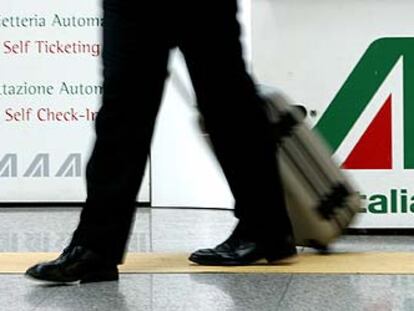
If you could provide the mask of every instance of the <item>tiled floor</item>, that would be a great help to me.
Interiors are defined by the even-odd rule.
[[[0,310],[169,310],[213,311],[230,310],[295,310],[329,311],[342,310],[355,310],[372,311],[401,310],[410,311],[414,310],[414,276],[362,275],[294,275],[262,274],[248,275],[200,274],[175,274],[136,275],[130,274],[121,276],[120,282],[66,286],[47,286],[31,282],[20,275],[0,275]],[[202,210],[140,209],[130,241],[130,251],[138,252],[157,251],[192,251],[200,247],[212,246],[224,239],[233,227],[234,221],[231,212]],[[0,252],[61,251],[77,222],[79,209],[4,209],[0,210]],[[414,237],[394,236],[347,236],[342,238],[332,248],[339,251],[414,251]]]

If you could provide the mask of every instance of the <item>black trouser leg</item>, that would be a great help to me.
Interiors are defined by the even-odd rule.
[[[193,26],[183,30],[183,34],[180,38],[179,45],[185,57],[197,97],[199,108],[202,113],[218,159],[222,167],[236,201],[235,210],[236,215],[258,239],[276,241],[278,236],[282,239],[292,233],[291,224],[287,214],[283,192],[275,157],[275,150],[268,121],[262,108],[262,100],[258,95],[253,82],[246,70],[242,55],[242,48],[239,40],[240,28],[236,18],[237,6],[236,0],[217,1],[211,0],[207,8],[195,0],[189,5],[195,13],[185,19],[185,23]]]
[[[155,120],[159,107],[167,71],[169,44],[155,21],[151,24],[145,23],[142,14],[151,14],[146,10],[157,10],[153,5],[143,5],[138,12],[136,1],[104,0],[104,47],[103,54],[104,76],[104,91],[102,105],[96,120],[96,141],[86,170],[87,190],[87,200],[81,214],[80,222],[73,236],[72,245],[82,245],[101,253],[114,262],[121,262],[123,256],[135,212],[136,197],[142,180],[147,159]]]

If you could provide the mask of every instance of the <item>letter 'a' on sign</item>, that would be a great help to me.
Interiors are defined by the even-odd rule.
[[[353,126],[379,89],[384,81],[401,58],[403,62],[403,121],[404,169],[414,169],[414,124],[411,120],[414,116],[414,38],[383,38],[373,42],[369,47],[316,125],[315,130],[319,132],[334,151],[340,146]],[[392,132],[391,115],[392,97],[389,97],[343,164],[343,168],[356,169],[392,169]],[[378,144],[374,145],[375,141],[379,139],[379,135],[384,135],[381,140],[382,148],[378,151]]]

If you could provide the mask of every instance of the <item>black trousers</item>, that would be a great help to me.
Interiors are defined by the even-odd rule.
[[[122,259],[135,213],[134,203],[141,183],[150,146],[155,121],[160,104],[167,73],[167,64],[171,48],[177,46],[184,55],[196,95],[199,109],[203,116],[217,157],[221,165],[235,199],[235,215],[260,239],[274,243],[291,234],[291,225],[287,214],[277,166],[275,162],[275,148],[270,133],[270,126],[261,107],[262,103],[251,78],[246,71],[239,39],[240,29],[237,19],[237,0],[211,0],[207,1],[177,0],[160,3],[143,4],[135,0],[104,0],[103,62],[104,86],[103,102],[96,120],[96,141],[87,168],[87,199],[71,244],[86,246],[105,255],[108,259],[120,263]]]

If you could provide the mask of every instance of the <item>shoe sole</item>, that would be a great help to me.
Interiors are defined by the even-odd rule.
[[[211,260],[205,260],[190,256],[189,261],[196,263],[200,265],[209,266],[237,266],[260,265],[286,265],[293,264],[298,262],[298,254],[292,254],[292,255],[277,259],[262,258],[255,260],[243,262],[237,261],[212,262]]]
[[[75,285],[79,283],[81,282],[79,281],[68,282],[66,281],[55,281],[51,280],[39,279],[29,275],[25,274],[24,273],[24,278],[34,283],[42,285]]]
[[[102,282],[119,281],[119,273],[112,271],[110,272],[105,272],[93,273],[86,275],[80,279],[76,280],[58,280],[39,278],[35,276],[26,273],[24,276],[26,278],[37,283],[48,284],[54,284],[59,285],[57,284],[68,285],[82,284],[91,283]]]

